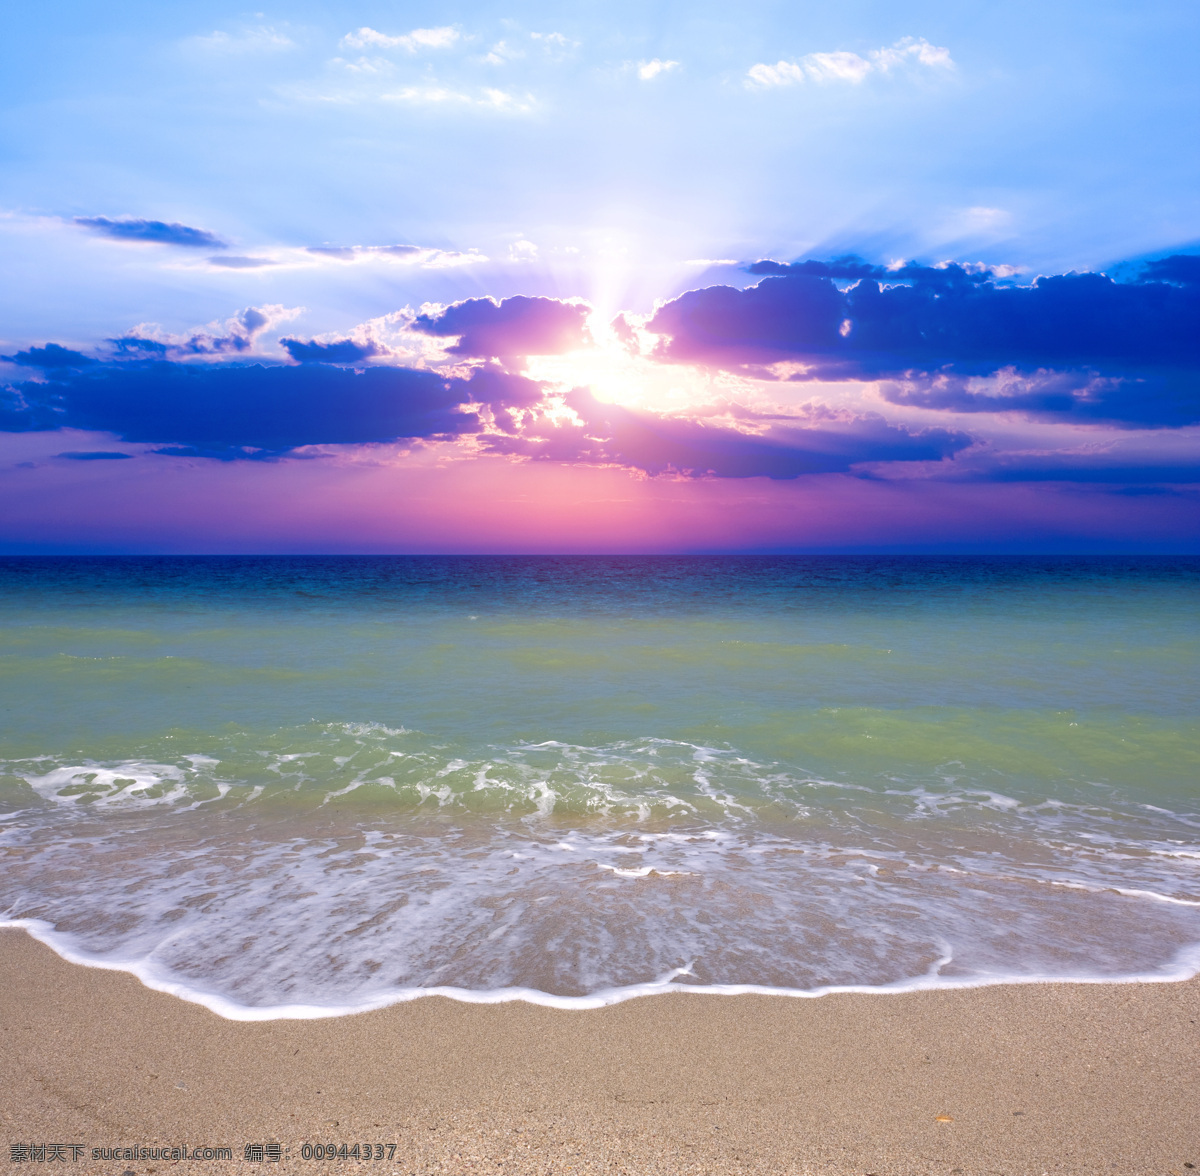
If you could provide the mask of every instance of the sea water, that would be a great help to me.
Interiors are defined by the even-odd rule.
[[[23,558],[0,561],[0,921],[27,928],[70,960],[131,970],[147,983],[240,1018],[331,1015],[437,992],[471,1000],[526,999],[580,1008],[672,988],[805,994],[1041,980],[1178,980],[1200,971],[1200,561],[1192,558],[679,557]]]

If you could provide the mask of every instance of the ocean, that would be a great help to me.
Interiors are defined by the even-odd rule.
[[[24,927],[71,961],[130,970],[146,983],[241,1020],[336,1015],[436,993],[474,1001],[521,1000],[584,1008],[665,990],[811,995],[1048,980],[1182,980],[1200,969],[1200,558],[843,556],[401,557],[30,557],[0,560],[0,925]]]

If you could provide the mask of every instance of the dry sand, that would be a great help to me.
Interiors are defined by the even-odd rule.
[[[69,1161],[36,1165],[38,1170],[114,1173],[336,1172],[671,1173],[973,1174],[1112,1173],[1200,1173],[1200,982],[1146,985],[1034,985],[896,995],[845,995],[815,999],[662,995],[596,1011],[568,1012],[524,1005],[470,1006],[435,997],[361,1015],[320,1021],[236,1023],[142,986],[130,975],[71,966],[20,931],[0,931],[0,1111],[4,1169],[26,1171],[10,1160],[12,1143],[82,1143],[88,1147],[162,1143],[232,1147],[234,1162]],[[393,1161],[302,1160],[303,1143],[397,1143]],[[288,1149],[280,1164],[245,1162],[244,1144],[274,1141]]]

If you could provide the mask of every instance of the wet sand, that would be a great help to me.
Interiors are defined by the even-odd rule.
[[[813,1173],[887,1176],[1072,1173],[1200,1173],[1200,983],[1117,985],[1033,985],[894,995],[844,995],[814,999],[661,995],[595,1011],[571,1012],[524,1005],[471,1006],[435,997],[361,1015],[319,1021],[231,1022],[173,997],[148,990],[130,975],[69,965],[21,931],[0,930],[0,1161],[10,1172],[12,1144],[83,1144],[81,1158],[37,1165],[38,1170],[111,1173],[333,1171],[552,1173]],[[140,1146],[231,1147],[233,1161],[92,1160],[90,1148]],[[384,1159],[303,1160],[303,1144],[383,1143]],[[245,1144],[280,1144],[281,1163],[246,1161]]]

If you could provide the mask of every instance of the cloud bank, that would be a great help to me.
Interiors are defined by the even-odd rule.
[[[1128,282],[1093,273],[1041,276],[1021,286],[1000,266],[908,264],[884,267],[856,258],[748,265],[757,285],[690,290],[643,317],[619,317],[613,353],[604,353],[588,331],[589,305],[547,297],[477,298],[390,315],[340,336],[272,338],[296,311],[280,306],[249,307],[223,322],[177,336],[141,327],[91,354],[49,341],[2,356],[12,374],[0,391],[0,431],[77,430],[154,448],[159,453],[251,460],[312,455],[311,448],[405,442],[456,443],[460,457],[476,453],[517,460],[632,469],[650,476],[787,479],[848,473],[864,479],[933,478],[964,481],[1050,481],[1148,486],[1194,481],[1199,470],[1200,396],[1200,266],[1191,254],[1148,261]],[[609,402],[588,385],[591,358],[634,353],[641,373],[673,373],[699,391],[657,409]],[[59,454],[74,461],[119,460],[116,450],[98,447]],[[794,396],[807,385],[817,390],[803,405]]]
[[[656,354],[664,360],[732,367],[799,361],[807,367],[790,379],[888,379],[906,381],[888,393],[894,402],[964,412],[1017,410],[1133,424],[1180,426],[1200,421],[1200,284],[1193,279],[1195,258],[1178,256],[1150,264],[1135,282],[1117,282],[1104,274],[1081,273],[1039,277],[1029,286],[1008,285],[986,267],[905,265],[889,271],[854,258],[789,265],[763,261],[748,267],[752,273],[770,275],[745,290],[722,286],[688,292],[657,309],[645,329],[661,337]],[[969,380],[1008,374],[992,393],[971,389]]]

